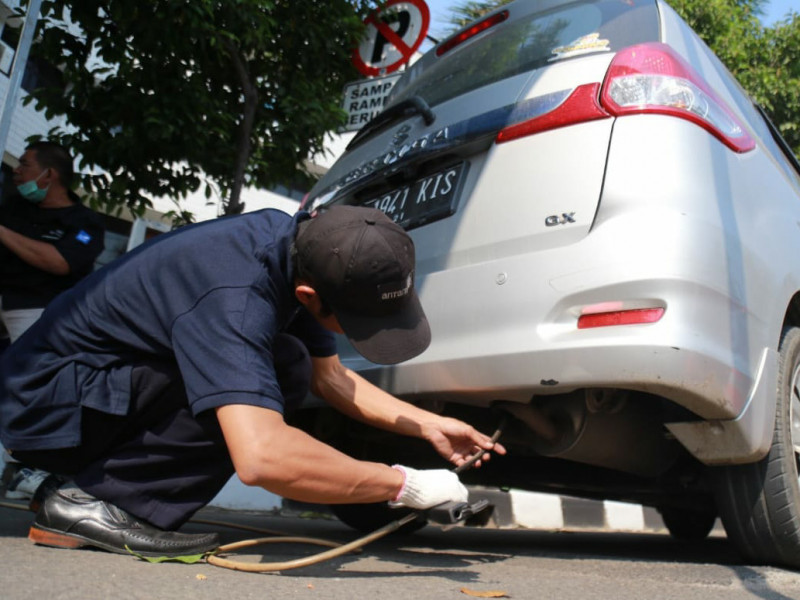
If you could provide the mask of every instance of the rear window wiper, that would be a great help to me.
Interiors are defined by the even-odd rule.
[[[436,115],[424,99],[419,96],[412,96],[407,99],[392,106],[379,114],[365,125],[354,137],[347,146],[345,150],[350,150],[373,133],[386,127],[396,120],[409,117],[415,115],[422,115],[426,125],[430,125],[436,120]]]

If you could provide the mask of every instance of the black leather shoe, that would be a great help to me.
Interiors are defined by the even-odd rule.
[[[66,479],[54,474],[49,474],[37,488],[29,503],[29,509],[33,512],[38,512],[45,498],[51,494],[65,483]]]
[[[29,539],[38,544],[54,547],[75,548],[90,546],[113,552],[128,554],[126,546],[134,553],[150,557],[195,555],[211,551],[219,546],[218,534],[188,534],[163,530],[138,520],[128,513],[109,503],[99,500],[68,483],[46,496],[30,530]]]

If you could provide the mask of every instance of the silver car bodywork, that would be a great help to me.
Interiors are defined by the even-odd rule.
[[[697,462],[708,465],[751,463],[764,457],[772,444],[778,381],[778,348],[782,329],[795,315],[800,279],[800,209],[800,177],[763,117],[715,56],[667,4],[661,1],[623,2],[625,27],[610,25],[614,32],[642,24],[625,46],[651,41],[666,44],[691,66],[742,126],[741,137],[753,143],[734,149],[695,121],[657,112],[596,116],[503,142],[496,132],[519,119],[503,106],[542,115],[563,105],[580,85],[598,93],[619,49],[599,35],[559,50],[550,62],[430,104],[434,122],[417,112],[388,123],[357,140],[312,191],[307,207],[318,208],[330,203],[365,203],[383,208],[403,223],[394,201],[429,201],[432,185],[452,195],[451,214],[436,215],[428,222],[405,222],[417,247],[417,287],[432,328],[431,348],[411,361],[390,368],[370,364],[342,343],[342,361],[392,393],[412,401],[483,408],[501,407],[531,427],[530,446],[536,452],[646,476],[664,473],[675,455],[675,439]],[[531,14],[553,14],[585,3],[520,1],[508,5],[506,20],[447,52],[466,52],[484,36],[501,35]],[[449,56],[431,51],[409,70],[394,91],[401,102],[428,72],[435,72],[446,89]],[[653,322],[578,328],[581,316],[658,310]],[[570,435],[549,436],[558,407],[567,407]],[[649,458],[631,462],[621,455],[649,454],[639,430],[658,440]],[[583,451],[576,447],[580,437],[592,436],[592,427],[603,429]],[[652,418],[658,401],[678,409]],[[499,112],[506,121],[500,129],[488,124]]]

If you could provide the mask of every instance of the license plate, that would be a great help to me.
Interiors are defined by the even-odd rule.
[[[407,229],[450,215],[454,212],[460,186],[464,163],[460,163],[417,180],[411,184],[392,190],[378,197],[365,201],[362,205],[379,209],[401,226]]]

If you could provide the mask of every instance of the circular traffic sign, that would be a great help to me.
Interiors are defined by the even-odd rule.
[[[371,14],[365,21],[367,33],[363,42],[353,51],[353,63],[364,76],[374,76],[391,73],[407,62],[425,39],[430,21],[430,12],[424,0],[389,0],[382,9]]]

